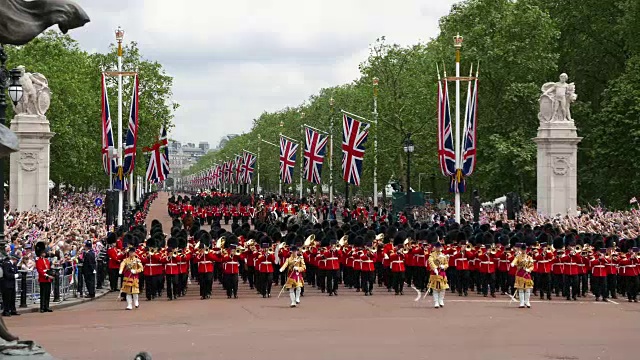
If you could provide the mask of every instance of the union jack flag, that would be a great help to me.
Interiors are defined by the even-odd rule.
[[[168,152],[168,144],[166,128],[162,126],[159,139],[151,148],[145,148],[144,150],[150,153],[150,157],[146,173],[147,180],[152,183],[161,183],[165,181],[170,171]]]
[[[469,176],[474,172],[476,163],[477,135],[477,109],[478,81],[476,76],[473,92],[471,96],[471,82],[469,83],[467,105],[466,109],[465,124],[463,139],[464,143],[462,153],[462,172],[465,177]],[[469,97],[471,98],[469,102]]]
[[[320,133],[308,127],[305,127],[305,145],[303,161],[304,176],[306,180],[312,183],[319,184],[321,183],[321,172],[323,164],[326,147],[328,140],[328,136],[320,134]]]
[[[254,168],[257,158],[254,154],[250,152],[244,151],[243,154],[243,159],[242,172],[241,176],[245,184],[252,184],[252,179]]]
[[[127,175],[133,171],[135,159],[138,129],[138,88],[139,90],[138,76],[134,75],[134,84],[132,93],[132,97],[129,121],[124,150],[124,160],[123,169],[124,175]]]
[[[242,174],[243,160],[243,156],[241,155],[236,155],[234,163],[235,174],[236,184],[243,184],[244,178],[243,180]]]
[[[233,183],[232,176],[233,172],[232,165],[232,161],[228,161],[224,162],[224,182],[227,184],[231,184]]]
[[[110,115],[109,103],[105,78],[104,73],[102,76],[102,146],[102,155],[103,169],[107,175],[115,174],[117,171],[117,165],[115,157],[109,160],[109,150],[114,148],[114,143],[112,127]]]
[[[364,145],[367,141],[370,125],[359,121],[352,118],[346,114],[343,114],[343,138],[342,149],[343,155],[342,159],[343,179],[347,182],[359,186],[362,172],[362,166],[365,150]]]
[[[289,140],[282,135],[280,138],[280,175],[281,179],[284,184],[292,184],[293,173],[295,165],[298,146],[299,145]]]
[[[220,188],[222,184],[223,180],[223,178],[222,165],[219,164],[215,166],[214,177],[214,185],[216,188]]]
[[[438,81],[438,152],[440,168],[443,175],[448,177],[453,176],[456,172],[456,162],[450,112],[449,107],[449,102],[447,82],[446,80]]]

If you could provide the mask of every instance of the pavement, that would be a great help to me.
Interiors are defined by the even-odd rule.
[[[106,289],[96,289],[96,294],[95,298],[82,298],[80,297],[76,298],[71,296],[63,301],[57,302],[50,301],[50,308],[55,311],[66,308],[72,306],[96,300],[108,294],[110,290]],[[35,303],[31,304],[28,301],[28,306],[25,308],[21,308],[17,306],[17,312],[20,314],[30,313],[35,312],[39,312],[39,303]]]
[[[219,284],[215,282],[212,300],[199,300],[197,284],[190,284],[187,296],[174,301],[159,299],[151,301],[142,300],[138,310],[125,311],[125,304],[110,296],[45,314],[29,314],[4,319],[10,330],[22,338],[35,340],[58,359],[132,359],[138,351],[147,351],[156,359],[280,359],[292,357],[308,360],[333,359],[503,359],[631,359],[638,355],[637,340],[640,328],[640,304],[618,300],[596,303],[591,296],[573,302],[555,298],[551,301],[534,299],[531,309],[520,309],[506,295],[488,299],[471,293],[469,297],[460,297],[447,293],[445,308],[434,309],[430,298],[414,302],[417,292],[405,287],[405,295],[396,295],[376,286],[371,297],[340,287],[339,296],[330,297],[309,286],[298,308],[290,308],[287,292],[278,298],[279,287],[272,288],[272,298],[263,298],[241,281],[238,299],[227,299]],[[166,194],[161,194],[152,207],[151,214],[166,224]]]

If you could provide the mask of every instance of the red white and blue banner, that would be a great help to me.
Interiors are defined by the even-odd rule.
[[[347,182],[359,186],[362,173],[362,167],[365,150],[364,146],[368,137],[370,125],[352,118],[348,114],[343,114],[343,136],[342,149],[343,155],[342,159],[343,179]]]
[[[115,157],[109,159],[109,150],[114,148],[114,141],[111,121],[108,97],[105,76],[103,73],[101,82],[102,84],[102,126],[102,157],[103,167],[105,174],[109,175],[117,173],[117,163]]]
[[[166,180],[170,171],[168,152],[168,143],[166,129],[163,125],[161,129],[159,140],[150,148],[145,148],[144,150],[150,153],[150,157],[146,173],[147,180],[152,183],[161,183]]]
[[[280,136],[280,176],[283,184],[291,184],[292,182],[293,175],[296,159],[298,144],[294,143],[283,136]]]
[[[466,111],[464,132],[463,139],[462,166],[462,174],[466,177],[472,175],[475,169],[476,161],[477,137],[477,106],[478,84],[477,77],[474,82],[473,92],[472,95],[468,95]],[[468,93],[471,94],[471,83],[469,83]]]
[[[440,168],[443,175],[449,177],[454,175],[456,171],[456,163],[454,146],[454,142],[452,134],[452,126],[449,105],[449,101],[447,81],[443,80],[438,82],[438,152]]]
[[[245,150],[243,153],[243,160],[241,176],[243,184],[251,184],[257,157],[256,155],[252,153]]]
[[[243,184],[244,180],[242,176],[243,156],[241,155],[235,155],[234,166],[235,172],[235,176],[236,184]]]
[[[130,174],[134,168],[137,141],[138,129],[138,93],[139,87],[138,76],[134,75],[134,83],[132,92],[132,96],[129,120],[128,129],[126,136],[124,148],[124,153],[123,172],[125,176]]]
[[[303,154],[303,160],[304,178],[308,181],[315,184],[321,184],[321,173],[327,144],[329,136],[323,135],[313,129],[305,126],[305,146]]]

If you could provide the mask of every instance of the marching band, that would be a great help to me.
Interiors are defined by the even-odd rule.
[[[454,227],[445,232],[441,226],[376,223],[369,226],[355,220],[338,226],[337,221],[272,223],[265,218],[256,221],[253,230],[247,222],[231,224],[231,233],[221,228],[215,211],[210,232],[201,228],[209,219],[197,217],[188,229],[184,220],[195,208],[172,199],[168,209],[183,209],[176,213],[171,235],[164,234],[161,223],[153,220],[149,236],[140,225],[128,233],[109,234],[108,250],[110,278],[117,277],[119,270],[124,277],[121,289],[127,289],[127,302],[130,309],[129,295],[137,308],[138,277],[148,300],[158,299],[165,290],[169,301],[185,295],[189,273],[199,283],[201,300],[211,299],[213,280],[221,281],[228,299],[238,298],[238,284],[240,278],[264,298],[270,298],[273,284],[289,290],[292,308],[298,306],[306,284],[332,296],[338,296],[338,285],[372,297],[375,284],[402,296],[407,285],[420,294],[431,293],[435,308],[443,308],[446,291],[463,297],[474,291],[483,296],[509,295],[514,301],[516,291],[521,308],[531,308],[531,294],[547,300],[563,295],[569,301],[586,296],[589,289],[598,302],[624,294],[629,302],[637,302],[640,269],[638,248],[635,239],[619,240],[616,236],[604,237],[595,234],[555,233],[547,227],[521,229],[512,231],[505,227],[492,230],[485,225]],[[134,258],[136,267],[130,266]]]

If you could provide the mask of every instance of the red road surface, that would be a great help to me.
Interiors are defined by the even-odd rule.
[[[328,359],[520,359],[633,359],[639,355],[637,339],[640,332],[640,303],[593,302],[591,297],[578,302],[555,299],[551,301],[534,301],[532,309],[519,309],[504,296],[495,299],[472,296],[464,299],[447,293],[446,308],[432,309],[430,298],[414,303],[415,291],[406,288],[404,296],[396,296],[376,287],[371,298],[347,289],[339,289],[339,297],[329,297],[312,288],[308,288],[300,308],[288,308],[288,293],[277,299],[279,289],[273,288],[271,299],[263,299],[245,284],[240,284],[239,299],[226,299],[219,284],[214,284],[214,298],[202,302],[197,295],[197,284],[191,284],[187,297],[170,302],[163,299],[149,302],[142,300],[140,309],[125,312],[123,302],[117,302],[113,293],[99,300],[47,314],[34,313],[5,319],[11,331],[25,339],[33,339],[42,345],[53,355],[61,359],[131,359],[139,351],[149,351],[154,359],[280,359],[291,357],[307,360]],[[170,220],[166,214],[166,197],[163,193],[152,207],[151,218],[161,218],[168,233]]]

